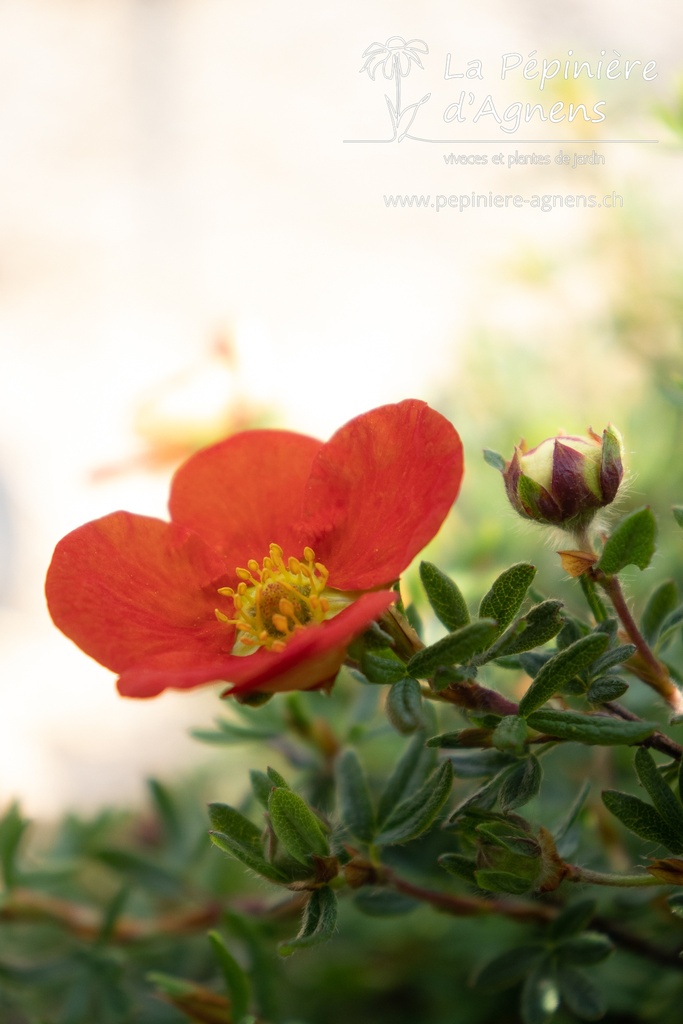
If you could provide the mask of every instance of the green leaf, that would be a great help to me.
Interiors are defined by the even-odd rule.
[[[625,566],[633,564],[642,570],[648,566],[655,551],[656,523],[654,515],[648,506],[626,516],[617,526],[607,541],[596,568],[608,575],[614,575],[620,572]]]
[[[477,835],[489,842],[509,851],[514,854],[529,859],[538,859],[541,854],[541,848],[539,843],[529,831],[513,823],[510,818],[487,820],[475,827]]]
[[[459,778],[480,778],[494,775],[514,762],[514,756],[492,749],[467,752],[460,752],[450,756],[455,776]]]
[[[542,666],[529,688],[522,698],[519,705],[519,713],[525,717],[539,708],[571,679],[590,665],[605,649],[609,643],[609,637],[603,633],[593,633],[578,640],[554,656]]]
[[[524,1024],[549,1024],[560,1004],[560,994],[549,963],[544,959],[528,974],[522,990],[520,1010]]]
[[[151,778],[147,780],[150,793],[158,815],[163,825],[164,831],[170,842],[175,843],[181,839],[183,832],[180,814],[173,798],[168,788],[155,779]]]
[[[226,804],[214,803],[209,805],[209,814],[214,830],[209,833],[212,842],[220,849],[263,876],[274,881],[282,881],[286,878],[281,871],[266,860],[263,854],[263,845],[261,831],[238,811]]]
[[[474,983],[488,990],[495,991],[514,985],[521,981],[539,959],[543,952],[543,948],[539,943],[520,944],[500,954],[483,966],[475,975]]]
[[[424,731],[416,734],[401,756],[388,780],[379,801],[378,812],[378,820],[380,824],[384,822],[396,806],[417,788],[422,785],[436,764],[437,757],[435,751],[426,749]]]
[[[590,687],[586,694],[587,700],[594,705],[598,705],[617,700],[626,693],[629,687],[627,683],[619,677],[613,676],[602,676],[596,680]]]
[[[502,473],[505,471],[506,466],[506,462],[502,455],[492,450],[484,448],[483,451],[483,457],[487,464],[496,469]]]
[[[675,519],[679,526],[683,528],[683,506],[673,506],[672,511]]]
[[[623,644],[606,651],[604,654],[597,658],[591,667],[591,676],[596,677],[603,674],[608,670],[619,664],[623,663],[629,659],[636,649],[634,644]]]
[[[375,831],[375,816],[366,778],[355,751],[347,748],[338,758],[336,770],[338,799],[340,816],[351,834],[368,843],[372,842]]]
[[[10,806],[0,822],[0,859],[5,887],[9,889],[19,882],[19,872],[16,866],[16,859],[19,846],[23,835],[29,824],[28,820],[22,818],[18,803],[14,802]]]
[[[257,741],[261,742],[278,736],[280,731],[274,726],[244,726],[238,725],[225,719],[216,719],[217,730],[191,729],[191,735],[200,741],[218,745],[230,745],[238,743]]]
[[[475,861],[461,854],[455,853],[446,853],[439,856],[438,861],[439,865],[456,877],[461,878],[471,883],[475,884],[475,872],[477,869],[477,865]]]
[[[493,745],[500,751],[513,753],[519,755],[523,753],[528,730],[526,720],[518,715],[510,715],[503,717],[493,732],[492,739]]]
[[[208,937],[223,977],[231,1003],[231,1018],[236,1024],[240,1024],[248,1013],[249,1003],[249,984],[246,974],[228,950],[221,936],[216,930],[208,932]]]
[[[591,965],[603,961],[614,951],[614,945],[608,937],[600,933],[591,931],[585,931],[562,942],[557,948],[558,956],[563,963],[569,963],[581,965]]]
[[[263,807],[267,810],[270,793],[273,787],[273,783],[266,773],[254,769],[249,772],[253,792],[256,798]]]
[[[641,619],[641,631],[649,645],[653,645],[656,641],[663,623],[666,619],[675,609],[678,603],[678,592],[676,584],[673,580],[665,580],[653,591],[648,600]]]
[[[448,799],[452,787],[453,771],[450,761],[445,761],[414,795],[396,806],[391,814],[387,819],[381,832],[375,839],[377,845],[391,845],[408,842],[425,832],[432,824]]]
[[[552,832],[555,842],[559,844],[561,840],[565,837],[576,821],[584,805],[586,799],[590,790],[590,783],[587,779],[582,785],[576,797],[570,806],[569,809]]]
[[[273,787],[288,789],[290,788],[283,776],[275,769],[271,767],[267,767],[267,776],[271,781]]]
[[[485,810],[491,809],[497,801],[499,790],[508,776],[517,766],[517,760],[508,764],[492,778],[477,790],[466,797],[458,804],[451,814],[448,820],[449,824],[453,823],[465,812],[474,807]],[[501,758],[506,755],[498,754]]]
[[[456,584],[432,563],[424,561],[420,565],[419,570],[422,583],[433,611],[441,623],[451,632],[455,631],[470,623],[470,615],[464,598]]]
[[[433,674],[438,667],[466,663],[474,655],[485,649],[498,633],[497,623],[487,620],[479,620],[451,633],[434,644],[415,654],[408,664],[407,671],[411,676],[418,678],[427,678]]]
[[[304,864],[310,863],[310,856],[315,855],[323,857],[329,855],[329,844],[318,819],[302,798],[291,790],[282,788],[274,788],[270,794],[268,807],[271,823],[275,834],[289,854],[298,861]]]
[[[666,647],[679,629],[683,620],[683,605],[680,605],[670,613],[661,624],[659,636],[658,647],[661,650]]]
[[[563,1001],[572,1012],[581,1019],[591,1021],[599,1020],[605,1015],[607,1008],[606,1003],[601,991],[589,977],[581,969],[562,963],[557,970],[557,980]]]
[[[523,602],[527,591],[536,573],[536,568],[532,564],[522,562],[514,565],[503,572],[494,582],[491,588],[482,600],[479,610],[479,618],[484,619],[494,619],[498,624],[498,629],[500,633],[511,623]]]
[[[672,853],[678,853],[683,852],[683,846],[676,833],[653,807],[636,797],[618,791],[608,790],[602,792],[603,801],[608,810],[617,817],[626,828],[640,837],[648,841],[663,845]]]
[[[510,872],[485,869],[475,870],[475,881],[479,888],[487,891],[508,893],[515,895],[520,895],[529,891],[533,886],[533,881]]]
[[[574,712],[545,709],[531,714],[528,719],[529,725],[540,732],[565,740],[571,740],[590,745],[616,745],[638,743],[648,738],[658,728],[655,722],[632,722],[604,715],[591,715]]]
[[[312,892],[304,911],[301,928],[296,938],[280,943],[278,947],[279,954],[284,957],[290,956],[299,948],[305,948],[328,941],[331,937],[335,929],[337,917],[337,901],[335,893],[329,886],[322,886]]]
[[[564,619],[561,613],[562,602],[555,600],[547,600],[536,605],[520,620],[520,624],[523,628],[499,649],[496,655],[511,655],[532,650],[546,643],[555,637],[563,627]]]
[[[499,801],[502,808],[505,812],[524,805],[536,796],[540,788],[543,773],[539,760],[533,755],[518,763],[507,775],[499,792]]]
[[[422,698],[420,686],[417,680],[410,677],[406,677],[393,685],[388,693],[386,701],[386,712],[390,722],[397,731],[403,735],[408,735],[423,727],[424,723],[422,712]]]
[[[656,809],[675,833],[683,847],[683,807],[669,786],[664,780],[659,772],[652,756],[647,749],[641,747],[637,750],[635,758],[635,767],[640,781],[648,793]]]
[[[389,648],[385,648],[380,651],[363,651],[361,658],[361,670],[370,682],[378,684],[392,684],[404,678],[406,674],[406,667],[403,661]]]
[[[399,893],[379,887],[366,886],[355,894],[353,900],[354,905],[363,913],[371,917],[390,917],[403,915],[411,912],[418,908],[420,904],[417,900]]]
[[[549,938],[554,940],[561,939],[568,939],[583,931],[592,919],[595,913],[597,904],[594,899],[580,899],[566,906],[554,921],[549,925],[547,933]]]

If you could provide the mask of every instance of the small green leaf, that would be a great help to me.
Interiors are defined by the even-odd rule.
[[[501,633],[505,627],[511,623],[523,602],[527,591],[536,573],[536,568],[531,564],[522,562],[512,566],[501,574],[494,582],[491,588],[482,600],[479,610],[479,618],[484,619],[494,619],[498,624],[498,629]]]
[[[589,977],[582,970],[561,962],[557,970],[557,980],[562,998],[567,1007],[578,1017],[583,1020],[592,1021],[599,1020],[605,1015],[607,1008],[605,1000],[601,991]]]
[[[453,771],[450,761],[445,761],[414,795],[396,806],[386,821],[381,833],[377,836],[375,842],[379,845],[391,845],[408,842],[425,832],[432,824],[448,799],[452,787]]]
[[[246,974],[227,948],[220,934],[216,930],[208,932],[208,937],[223,977],[231,1003],[231,1018],[236,1024],[240,1024],[248,1013],[249,1001],[249,984]]]
[[[511,765],[515,761],[514,756],[492,749],[467,752],[460,752],[450,756],[455,776],[459,778],[480,778],[494,775],[502,769]]]
[[[519,713],[525,717],[539,708],[571,679],[590,665],[605,649],[609,643],[609,637],[603,633],[593,633],[576,641],[554,656],[542,666],[529,688],[522,698],[519,705]]]
[[[528,972],[539,959],[543,952],[543,948],[540,944],[529,943],[516,946],[497,956],[482,967],[475,975],[474,983],[479,986],[494,991],[506,988],[516,984],[524,978]]]
[[[394,769],[379,800],[377,820],[382,824],[397,805],[423,784],[436,765],[436,752],[425,747],[425,734],[421,731],[415,735],[410,743],[405,749]]]
[[[475,881],[479,888],[489,891],[507,893],[515,895],[520,895],[529,891],[533,886],[533,881],[510,872],[485,869],[475,871]]]
[[[420,565],[419,570],[421,580],[431,606],[438,619],[449,631],[453,632],[470,623],[470,615],[464,598],[456,584],[432,563],[424,561]]]
[[[585,931],[580,934],[569,938],[557,947],[558,956],[563,962],[581,965],[591,965],[603,961],[614,951],[614,945],[608,937],[600,933],[591,931]]]
[[[627,683],[619,677],[613,676],[603,676],[595,680],[586,693],[587,700],[594,705],[598,705],[617,700],[626,693],[629,687]]]
[[[464,855],[456,853],[447,853],[439,856],[438,863],[447,871],[456,877],[461,878],[474,884],[475,882],[475,872],[477,869],[476,861],[472,860]]]
[[[626,828],[645,840],[665,846],[671,853],[678,853],[683,852],[683,845],[676,833],[653,807],[636,797],[615,790],[607,790],[602,793],[603,801],[608,810],[617,817]]]
[[[673,506],[672,511],[675,519],[679,526],[683,528],[683,506]]]
[[[290,956],[299,948],[305,948],[328,941],[335,930],[337,917],[337,900],[334,891],[328,886],[322,886],[312,892],[304,911],[301,928],[296,938],[279,944],[278,949],[279,954],[284,957]]]
[[[648,506],[626,516],[617,526],[607,541],[596,568],[608,575],[615,575],[628,565],[635,565],[642,570],[648,566],[655,551],[656,523],[653,513]]]
[[[410,677],[406,677],[393,685],[388,692],[385,709],[390,722],[397,731],[403,735],[408,735],[423,727],[424,723],[422,712],[422,698],[420,686],[417,680]]]
[[[433,674],[438,667],[467,663],[473,655],[485,649],[498,633],[497,623],[487,620],[479,620],[451,633],[434,644],[415,654],[408,664],[407,670],[410,675],[417,678],[427,678]]]
[[[272,786],[286,789],[290,788],[283,776],[275,769],[271,767],[267,767],[267,776],[271,781]]]
[[[503,717],[493,732],[492,739],[493,745],[500,751],[513,753],[519,755],[523,753],[528,730],[526,720],[517,714]]]
[[[653,591],[648,600],[641,619],[641,630],[648,644],[653,645],[656,641],[663,623],[666,619],[675,609],[678,603],[678,592],[676,584],[673,580],[665,580]]]
[[[269,813],[274,832],[288,853],[294,858],[304,864],[308,864],[310,856],[314,854],[323,857],[329,855],[329,846],[319,820],[300,796],[289,789],[276,788],[271,791],[269,802]]]
[[[214,831],[209,833],[212,842],[220,849],[258,873],[274,881],[284,881],[284,876],[281,871],[266,860],[263,854],[263,845],[261,831],[238,811],[228,805],[215,803],[209,805],[209,812]]]
[[[501,769],[494,777],[489,779],[486,783],[473,793],[471,793],[458,804],[451,814],[448,820],[449,824],[453,823],[472,807],[484,810],[490,810],[497,801],[499,791],[509,774],[516,769],[518,762],[514,761]],[[502,754],[497,755],[501,758],[506,756]]]
[[[406,673],[406,667],[403,661],[389,648],[385,648],[380,651],[364,651],[361,657],[361,670],[370,682],[378,684],[392,684],[405,677]]]
[[[343,822],[353,835],[366,842],[372,842],[375,831],[375,816],[366,778],[354,749],[347,749],[338,758],[336,771],[339,812]]]
[[[539,760],[533,755],[514,766],[504,780],[499,793],[499,801],[502,808],[505,812],[524,805],[536,796],[540,788],[543,773]]]
[[[514,824],[510,818],[488,820],[478,825],[475,830],[478,835],[485,840],[511,852],[516,855],[530,859],[538,859],[541,854],[541,847],[537,840],[526,830]]]
[[[499,649],[496,656],[501,655],[511,655],[529,651],[546,643],[555,637],[563,627],[564,619],[561,613],[562,602],[555,600],[548,600],[536,605],[520,620],[520,624],[523,628]]]
[[[560,711],[545,709],[533,713],[528,720],[530,726],[540,732],[565,740],[574,741],[590,745],[616,745],[638,743],[648,738],[657,728],[656,723],[639,721],[635,722],[620,719],[605,715],[583,714],[579,712]]]
[[[482,450],[484,459],[488,465],[502,473],[505,471],[506,466],[506,462],[502,455],[492,450],[486,448]]]
[[[648,793],[655,808],[677,835],[683,847],[683,807],[669,786],[664,780],[659,772],[652,756],[647,749],[642,747],[637,750],[635,758],[635,766],[640,781]]]
[[[256,798],[263,807],[267,810],[270,793],[273,787],[273,783],[266,773],[254,769],[249,772],[253,792]]]
[[[636,649],[634,644],[623,644],[615,647],[607,651],[593,662],[591,669],[591,676],[596,677],[603,674],[608,670],[619,664],[623,663],[629,659]]]
[[[582,932],[591,921],[596,911],[596,901],[592,899],[580,899],[566,906],[554,921],[549,925],[547,934],[550,939],[568,939]]]
[[[551,965],[544,958],[527,976],[522,991],[520,1008],[523,1024],[548,1024],[559,1007],[560,1003],[560,994],[553,976]]]

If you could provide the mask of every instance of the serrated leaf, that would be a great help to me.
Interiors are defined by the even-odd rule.
[[[361,669],[365,676],[370,682],[378,684],[392,684],[405,677],[406,673],[406,667],[403,661],[388,647],[380,651],[363,651],[361,658]]]
[[[556,636],[563,627],[564,619],[561,613],[562,602],[555,600],[547,600],[535,606],[520,620],[520,624],[523,628],[499,649],[496,656],[501,655],[507,656],[529,651],[548,642]]]
[[[629,687],[627,683],[619,677],[614,676],[602,676],[594,681],[587,692],[586,697],[589,702],[594,705],[598,705],[617,700],[626,693]]]
[[[560,739],[579,742],[590,745],[614,745],[638,743],[648,738],[658,728],[655,722],[634,722],[603,715],[591,715],[574,712],[544,709],[529,715],[528,724],[534,729]]]
[[[477,971],[474,980],[475,984],[493,992],[516,984],[523,979],[530,969],[536,964],[543,952],[543,946],[535,943],[528,943],[519,945],[500,954]]]
[[[641,620],[641,631],[648,644],[653,645],[656,641],[663,623],[666,619],[675,609],[678,603],[678,592],[676,584],[673,580],[666,580],[656,587],[650,596],[645,607]]]
[[[269,815],[274,832],[288,853],[296,860],[304,864],[310,863],[310,857],[314,854],[321,857],[329,856],[329,846],[321,825],[318,819],[302,798],[291,790],[282,788],[274,788],[269,797]]]
[[[372,842],[375,831],[375,816],[366,778],[354,749],[347,749],[338,758],[336,772],[339,810],[342,820],[352,835],[366,842]]]
[[[498,631],[502,632],[513,620],[524,600],[527,591],[536,573],[536,568],[531,564],[522,562],[512,566],[499,575],[488,592],[482,600],[479,610],[479,618],[484,619],[492,619],[498,623]]]
[[[601,1019],[605,1015],[607,1008],[606,1003],[601,991],[591,979],[580,969],[567,964],[561,963],[557,971],[557,979],[562,999],[569,1009],[582,1020],[593,1021]]]
[[[510,872],[487,869],[475,870],[475,882],[480,889],[493,892],[501,892],[516,895],[520,895],[529,891],[533,886],[533,881],[528,878],[521,877]]]
[[[390,722],[397,731],[403,735],[408,735],[423,727],[424,723],[422,712],[422,698],[420,686],[417,680],[411,677],[406,677],[392,685],[387,695],[385,710]]]
[[[432,824],[448,799],[452,787],[453,771],[450,761],[446,761],[432,775],[423,786],[412,797],[396,806],[386,821],[382,830],[375,840],[376,845],[391,845],[408,842],[425,832]]]
[[[525,717],[539,708],[571,679],[590,665],[602,654],[609,643],[609,637],[603,633],[594,633],[579,639],[547,661],[541,668],[519,704],[519,713]]]
[[[451,633],[434,644],[415,654],[408,664],[407,671],[411,676],[418,678],[428,678],[441,666],[447,667],[457,664],[465,664],[476,654],[485,649],[498,633],[497,623],[482,619]]]
[[[381,825],[396,806],[423,783],[436,765],[437,757],[436,752],[425,747],[425,733],[421,732],[413,737],[411,743],[407,746],[389,778],[379,801],[377,818]]]
[[[421,581],[427,595],[430,605],[439,620],[451,633],[470,623],[469,612],[463,596],[455,582],[430,562],[423,561],[420,565],[419,570]]]
[[[499,794],[499,801],[502,808],[505,812],[524,805],[536,796],[540,788],[543,773],[539,760],[533,755],[518,763],[508,774],[501,787]]]
[[[637,750],[635,758],[635,767],[640,781],[648,793],[655,808],[675,833],[683,848],[683,807],[669,786],[663,779],[649,751],[642,747]]]
[[[208,932],[208,937],[223,977],[231,1004],[231,1020],[237,1024],[241,1024],[248,1011],[249,1003],[249,984],[246,974],[227,948],[220,934],[216,930]]]
[[[329,886],[322,886],[312,892],[304,911],[301,928],[296,938],[280,943],[278,947],[279,954],[284,957],[289,956],[294,953],[296,949],[310,947],[328,941],[331,937],[335,929],[337,917],[337,901],[335,893]]]
[[[608,575],[615,575],[628,565],[635,565],[642,570],[648,566],[655,551],[656,535],[656,520],[649,506],[629,514],[619,523],[606,542],[601,556],[597,564],[597,569]]]
[[[608,809],[627,829],[644,839],[664,846],[673,853],[683,852],[683,846],[676,833],[653,807],[636,797],[615,790],[607,790],[602,793],[603,802]]]

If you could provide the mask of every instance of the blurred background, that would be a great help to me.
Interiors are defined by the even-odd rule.
[[[112,677],[54,630],[43,603],[43,579],[54,545],[65,532],[116,507],[163,517],[170,475],[187,453],[245,426],[282,426],[325,437],[359,411],[409,396],[426,399],[452,419],[466,444],[468,474],[456,509],[432,554],[475,594],[506,561],[537,560],[540,589],[555,587],[561,571],[544,535],[519,525],[505,508],[500,478],[480,460],[483,446],[509,453],[523,434],[532,445],[562,427],[576,433],[614,421],[625,435],[632,481],[622,508],[683,502],[681,288],[683,102],[680,12],[672,0],[608,2],[550,9],[538,0],[482,0],[464,13],[451,4],[349,1],[341,9],[304,0],[292,8],[266,0],[243,5],[219,0],[3,0],[0,4],[0,689],[0,801],[19,795],[29,813],[50,816],[64,807],[88,808],[135,798],[145,773],[170,774],[208,756],[185,733],[218,713],[214,691],[167,695],[146,703],[119,699]],[[492,97],[501,112],[513,102],[605,103],[603,123],[527,124],[506,136],[491,115],[474,124],[445,123],[441,114],[466,88]],[[471,194],[612,194],[624,199],[615,209],[447,209],[387,207],[385,195]],[[656,61],[656,78],[553,80],[543,89],[517,75],[499,79],[502,53],[565,59],[570,49],[579,60]],[[393,142],[385,94],[395,101],[396,78],[363,72],[365,49],[397,35],[426,44],[401,81],[404,107],[430,94],[416,115],[411,138]],[[481,60],[484,80],[443,78],[448,53],[453,72]],[[447,164],[450,152],[489,155],[486,165]],[[663,515],[662,575],[676,538]],[[594,152],[605,161],[574,166],[574,155]],[[550,155],[550,164],[524,164],[512,156]],[[572,157],[569,165],[554,161],[560,149]]]

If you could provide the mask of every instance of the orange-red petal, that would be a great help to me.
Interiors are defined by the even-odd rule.
[[[296,527],[301,517],[303,493],[314,457],[323,443],[304,435],[278,430],[254,430],[237,434],[192,456],[176,473],[172,482],[169,506],[172,520],[197,532],[214,548],[229,557],[229,572],[253,558],[260,562],[268,554],[270,543],[279,543],[287,557],[301,555]]]
[[[384,585],[395,579],[437,532],[459,492],[464,467],[461,439],[449,421],[421,401],[409,400],[381,407],[355,418],[340,429],[316,454],[304,495],[304,520],[300,539],[311,546],[330,572],[329,585],[342,590],[360,590]]]
[[[280,653],[263,648],[248,656],[215,657],[208,651],[183,667],[177,666],[173,672],[168,672],[163,664],[152,661],[132,667],[122,674],[118,682],[119,693],[131,697],[153,697],[166,688],[189,689],[208,682],[222,681],[231,684],[231,692],[238,693],[253,691],[270,692],[315,688],[335,675],[344,661],[348,645],[397,598],[396,592],[382,591],[365,594],[333,618],[318,625],[309,626],[293,638]]]
[[[198,659],[228,655],[234,641],[232,628],[216,620],[214,608],[230,604],[216,593],[225,580],[225,561],[198,536],[184,527],[125,512],[116,512],[80,527],[62,539],[56,547],[45,584],[49,609],[55,624],[83,650],[107,668],[120,673],[151,660],[167,672],[170,686],[173,672],[181,666],[193,664]]]

